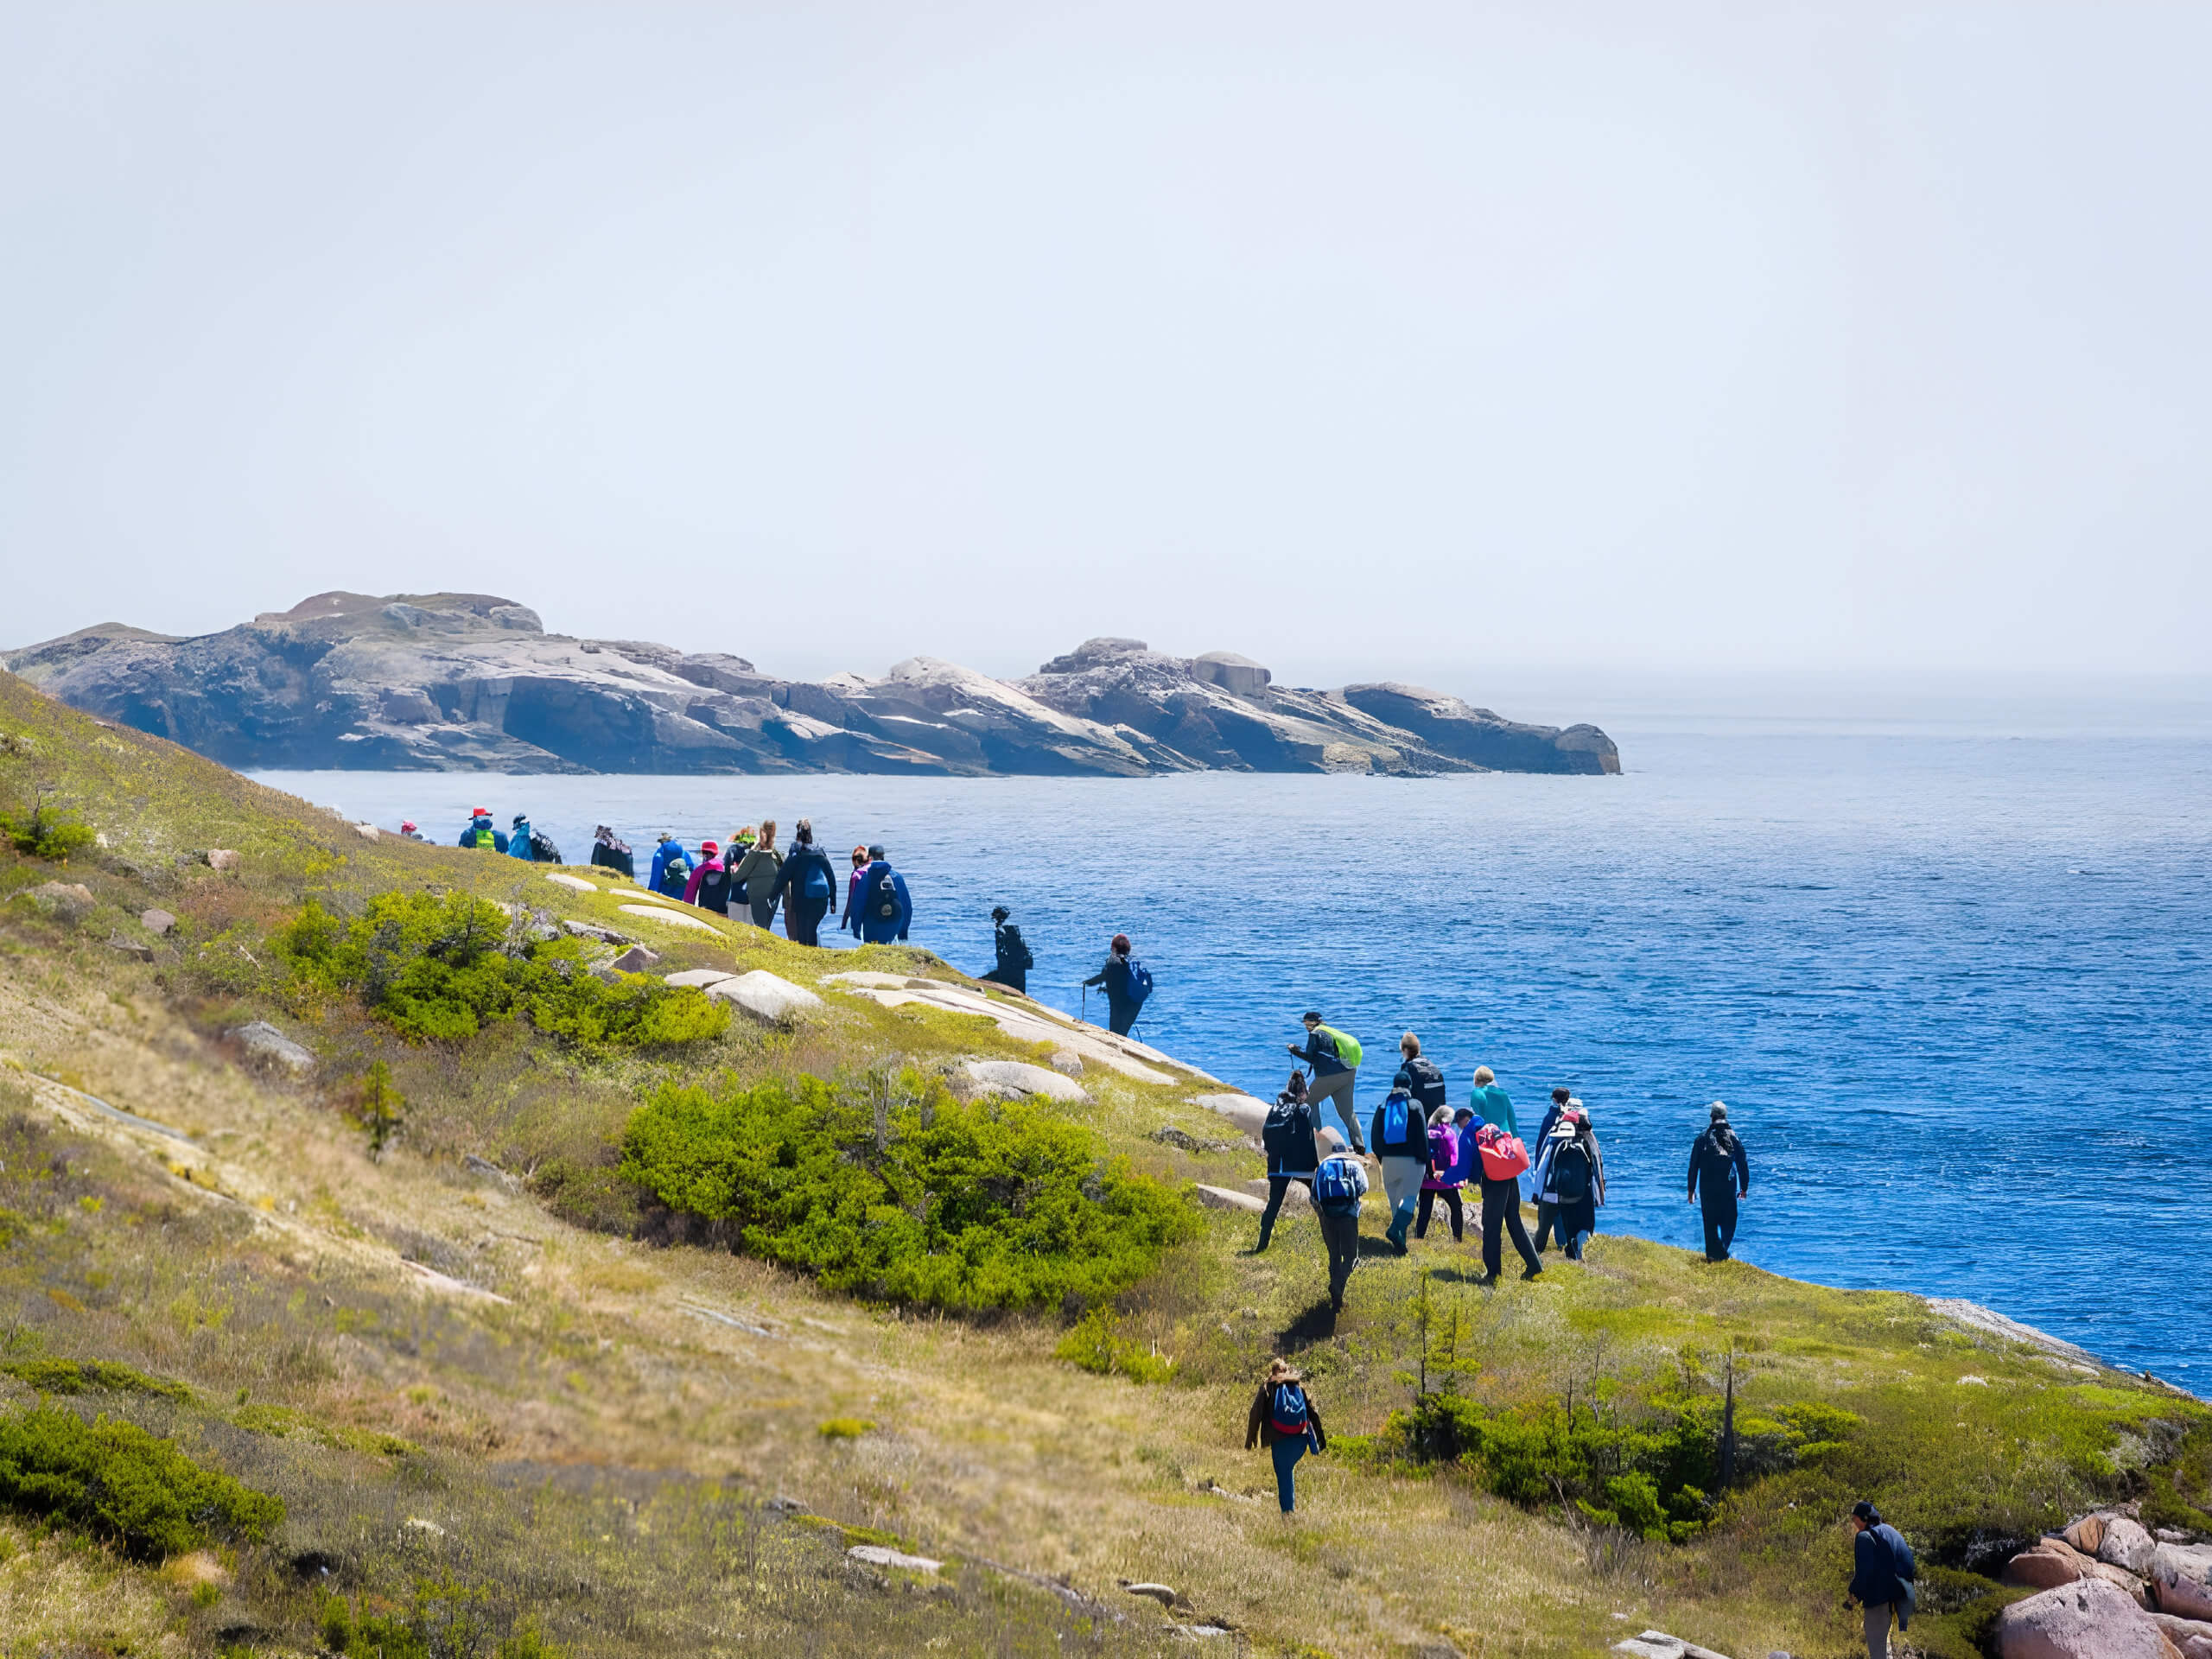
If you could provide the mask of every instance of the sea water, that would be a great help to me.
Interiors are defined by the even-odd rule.
[[[2212,739],[2201,733],[2022,737],[1902,723],[1860,728],[1685,720],[1643,730],[1617,721],[1628,767],[1619,778],[1192,775],[1139,780],[261,774],[270,784],[390,827],[406,816],[448,843],[479,804],[503,827],[519,809],[581,861],[595,822],[614,824],[645,863],[658,830],[696,842],[766,817],[810,817],[841,872],[855,842],[883,842],[913,891],[914,940],[973,973],[992,965],[990,907],[1009,906],[1037,957],[1030,992],[1074,1013],[1114,931],[1129,932],[1158,986],[1136,1034],[1266,1099],[1282,1085],[1306,1007],[1363,1040],[1362,1108],[1380,1101],[1404,1030],[1416,1032],[1461,1099],[1477,1064],[1494,1067],[1529,1134],[1556,1084],[1591,1109],[1610,1184],[1599,1229],[1699,1247],[1699,1212],[1685,1201],[1687,1154],[1713,1099],[1725,1100],[1751,1160],[1737,1255],[1772,1271],[1830,1284],[1963,1296],[2202,1392],[2212,1373],[2212,1234],[2202,1195],[2212,1123]]]

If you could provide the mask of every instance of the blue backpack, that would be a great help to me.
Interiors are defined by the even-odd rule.
[[[1321,1163],[1316,1175],[1313,1190],[1317,1204],[1341,1212],[1357,1204],[1359,1195],[1352,1183],[1345,1160],[1338,1156],[1332,1156]]]
[[[809,858],[803,891],[804,896],[809,902],[826,902],[832,895],[832,884],[821,857]]]
[[[1302,1438],[1308,1431],[1308,1405],[1301,1387],[1294,1382],[1286,1381],[1277,1384],[1274,1391],[1271,1412],[1274,1426],[1279,1435]]]
[[[1126,976],[1128,998],[1133,1003],[1141,1007],[1154,991],[1154,981],[1148,969],[1133,957],[1128,960]]]
[[[1377,1139],[1395,1146],[1406,1146],[1411,1139],[1408,1130],[1410,1103],[1406,1095],[1395,1092],[1386,1099],[1382,1112],[1382,1134]]]

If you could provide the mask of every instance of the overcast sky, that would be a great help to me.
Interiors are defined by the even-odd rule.
[[[1836,4],[1034,5],[2,5],[0,23],[0,645],[115,619],[176,633],[212,631],[323,589],[493,591],[537,607],[552,628],[735,652],[779,672],[873,671],[919,652],[1016,673],[1096,632],[1247,652],[1305,683],[1420,671],[1479,695],[1484,668],[2212,670],[2211,7]]]

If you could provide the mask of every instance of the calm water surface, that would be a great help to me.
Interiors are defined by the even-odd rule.
[[[831,848],[882,840],[915,890],[917,940],[974,972],[990,965],[990,906],[1010,905],[1038,956],[1031,991],[1071,1013],[1113,931],[1131,932],[1159,987],[1137,1034],[1268,1097],[1282,1084],[1300,1010],[1318,1006],[1381,1059],[1413,1028],[1462,1094],[1475,1065],[1490,1064],[1529,1119],[1560,1083],[1589,1103],[1606,1151],[1612,1199],[1600,1226],[1696,1247],[1697,1214],[1682,1201],[1687,1150],[1713,1098],[1726,1099],[1753,1161],[1738,1255],[1775,1271],[1831,1284],[1962,1295],[2205,1392],[2212,1365],[2212,1235],[2202,1198],[2212,1027],[2212,738],[1752,732],[1722,724],[1623,736],[1631,770],[1620,779],[1470,778],[1419,781],[1217,774],[1146,780],[572,778],[354,773],[263,774],[270,784],[388,825],[407,816],[450,842],[472,804],[528,812],[575,859],[597,821],[611,822],[645,855],[656,830],[720,839],[736,823],[810,814]],[[1362,1099],[1371,1105],[1389,1074],[1371,1060]]]

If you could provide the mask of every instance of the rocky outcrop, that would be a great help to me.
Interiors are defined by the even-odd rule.
[[[378,597],[338,591],[216,634],[183,639],[111,623],[0,655],[0,664],[73,706],[169,739],[232,766],[695,773],[841,772],[1132,776],[1198,769],[1422,774],[1489,770],[1599,773],[1619,770],[1615,746],[1596,728],[1518,725],[1440,693],[1388,683],[1326,691],[1277,686],[1267,667],[1229,652],[1179,658],[1130,639],[1096,639],[1014,683],[925,656],[901,661],[878,679],[843,673],[818,683],[779,680],[727,653],[687,653],[651,642],[549,635],[534,610],[494,595],[457,594]]]
[[[2100,1579],[2087,1579],[2013,1602],[1999,1614],[1993,1632],[1994,1644],[2002,1659],[2171,1659],[2178,1651],[2152,1617],[2120,1589]]]

